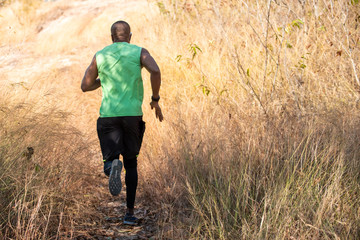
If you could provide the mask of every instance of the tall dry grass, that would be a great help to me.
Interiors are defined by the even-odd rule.
[[[162,236],[171,238],[242,239],[353,239],[360,237],[359,164],[360,121],[359,116],[359,35],[359,16],[360,5],[354,1],[318,1],[314,2],[298,1],[167,1],[157,2],[161,17],[154,18],[143,33],[144,40],[160,62],[164,80],[162,92],[166,123],[153,130],[148,130],[149,143],[145,143],[145,149],[150,147],[151,153],[144,151],[149,163],[144,163],[150,182],[147,189],[150,197],[163,199],[166,216]],[[154,149],[161,161],[154,161]],[[155,144],[149,139],[157,139]]]
[[[29,100],[20,103],[18,98],[11,96],[11,91],[2,92],[0,111],[0,124],[1,128],[0,141],[0,209],[0,238],[5,239],[45,239],[71,237],[74,231],[75,222],[83,222],[82,218],[87,216],[83,211],[87,208],[84,203],[89,197],[89,186],[94,182],[93,167],[85,162],[92,156],[88,151],[88,146],[81,133],[67,122],[69,114],[51,106],[41,105]]]
[[[359,57],[359,4],[355,1],[208,1],[191,1],[177,0],[151,2],[129,12],[121,16],[131,24],[133,35],[132,42],[148,49],[161,67],[163,79],[161,93],[165,122],[157,123],[146,100],[152,95],[148,89],[145,94],[144,113],[147,129],[139,161],[140,177],[139,196],[147,198],[150,205],[160,208],[158,239],[355,239],[360,235],[359,166]],[[85,207],[83,194],[75,190],[85,182],[76,173],[88,158],[99,159],[97,166],[101,171],[99,149],[96,141],[95,124],[100,98],[99,91],[86,96],[80,93],[79,82],[83,72],[95,52],[110,43],[108,27],[119,17],[117,8],[105,6],[84,11],[87,3],[61,2],[44,3],[35,8],[36,13],[21,20],[16,13],[22,9],[15,3],[0,13],[10,20],[12,29],[1,28],[3,52],[16,52],[24,46],[28,47],[24,59],[16,60],[32,73],[28,76],[11,68],[13,59],[6,60],[9,71],[0,73],[1,78],[12,80],[5,84],[1,117],[2,130],[0,175],[4,210],[1,214],[3,235],[15,238],[46,238],[60,236],[57,231],[71,233],[79,220],[73,220],[75,214]],[[150,89],[149,77],[144,73],[145,88]],[[20,74],[26,81],[13,81]],[[34,154],[29,156],[28,146],[34,149]],[[32,65],[29,56],[37,59]],[[64,188],[54,182],[65,183]]]
[[[33,47],[39,45],[35,38],[41,27],[58,13],[58,6],[47,7],[40,1],[11,1],[0,8],[1,13],[2,35],[0,51],[2,64],[0,86],[1,91],[0,102],[0,239],[72,239],[79,235],[83,235],[83,225],[98,217],[91,213],[94,199],[93,188],[97,172],[92,161],[94,157],[92,140],[88,138],[85,131],[80,131],[82,123],[80,114],[76,116],[74,109],[78,109],[80,113],[86,111],[86,107],[79,108],[78,102],[73,101],[78,98],[72,93],[75,85],[80,86],[74,79],[81,78],[76,74],[81,72],[76,64],[70,67],[68,58],[56,55],[46,55],[47,50],[44,45],[42,56],[40,50]],[[67,7],[59,3],[61,11]],[[74,69],[79,69],[77,73]]]

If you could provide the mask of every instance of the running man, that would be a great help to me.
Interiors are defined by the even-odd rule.
[[[151,108],[155,110],[155,115],[161,122],[163,119],[162,111],[158,103],[160,99],[159,93],[161,82],[161,76],[159,67],[153,58],[147,50],[136,45],[130,44],[132,34],[128,23],[124,21],[117,21],[111,27],[112,44],[97,52],[93,58],[82,79],[81,88],[83,92],[94,90],[102,86],[102,100],[100,110],[100,116],[97,121],[97,130],[104,162],[104,172],[109,178],[109,189],[111,194],[115,196],[119,195],[122,187],[120,175],[122,168],[122,162],[118,159],[122,154],[124,167],[126,171],[125,175],[127,210],[124,219],[125,224],[136,225],[138,220],[134,215],[134,205],[138,180],[137,165],[137,157],[140,151],[146,123],[142,121],[143,83],[141,73],[142,67],[145,67],[150,74],[151,85],[152,89]]]

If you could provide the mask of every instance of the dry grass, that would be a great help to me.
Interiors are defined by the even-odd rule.
[[[74,229],[72,225],[76,222],[82,222],[81,217],[85,217],[84,211],[86,194],[89,194],[89,185],[93,182],[92,165],[83,165],[90,157],[86,144],[79,131],[67,123],[68,114],[48,106],[44,107],[31,101],[18,102],[12,98],[2,98],[0,121],[1,128],[0,147],[0,197],[1,201],[0,224],[1,231],[0,235],[1,239],[43,239],[58,238],[65,235],[69,236]]]
[[[55,20],[61,15],[58,11],[62,11],[69,7],[61,3],[40,3],[35,0],[25,2],[15,2],[1,8],[2,33],[1,48],[2,57],[0,109],[0,210],[0,239],[70,239],[80,234],[82,230],[78,226],[83,225],[99,216],[91,216],[92,204],[95,198],[92,190],[99,168],[94,168],[93,158],[98,156],[92,149],[94,145],[92,139],[88,138],[86,131],[82,131],[84,123],[89,124],[86,114],[92,114],[86,110],[96,104],[89,101],[81,109],[75,99],[82,100],[81,96],[77,96],[75,89],[79,88],[79,81],[82,70],[69,53],[50,55],[45,47],[42,51],[34,46],[39,46],[39,42],[36,37],[42,26],[51,20]],[[97,111],[94,106],[93,115]],[[45,4],[52,4],[48,8]]]
[[[128,10],[123,16],[132,26],[133,43],[146,47],[154,56],[162,69],[163,83],[161,93],[165,122],[160,124],[155,119],[145,99],[150,99],[151,92],[146,90],[144,106],[147,129],[140,159],[140,189],[152,204],[162,209],[163,216],[159,222],[159,239],[356,239],[360,233],[359,158],[360,127],[359,104],[359,43],[360,5],[354,1],[319,1],[315,2],[293,1],[177,1],[156,2],[151,7],[141,2],[147,11]],[[0,14],[7,17],[16,30],[1,30],[4,35],[2,53],[10,52],[14,57],[18,48],[32,46],[21,60],[5,59],[8,72],[0,74],[3,79],[8,79],[2,99],[9,99],[2,106],[2,118],[1,153],[0,178],[7,197],[6,211],[2,212],[2,233],[16,238],[56,236],[60,220],[67,216],[67,223],[62,220],[63,231],[71,232],[71,218],[83,205],[83,198],[70,187],[67,191],[54,184],[53,177],[63,170],[62,181],[81,185],[84,181],[76,175],[77,169],[88,157],[86,152],[99,160],[99,148],[96,141],[95,124],[100,98],[98,91],[89,95],[80,94],[79,84],[82,74],[96,50],[110,43],[107,29],[119,16],[114,7],[103,5],[78,12],[74,10],[87,7],[77,2],[42,3],[24,26],[14,15],[15,5],[3,8]],[[29,77],[22,71],[16,71],[12,64],[23,67],[33,74]],[[34,147],[35,154],[28,160],[26,147]],[[72,113],[65,125],[62,119],[68,110]],[[69,162],[73,153],[77,153],[74,168]],[[66,202],[61,196],[62,191],[71,192]],[[22,170],[8,171],[13,165],[24,166]],[[86,136],[86,141],[81,142],[77,128]],[[145,88],[150,89],[148,78],[144,73]],[[24,82],[14,80],[19,74],[24,78]],[[91,146],[92,152],[84,151],[84,146]],[[62,156],[55,163],[53,155]],[[33,66],[31,56],[38,59]],[[78,145],[67,142],[80,141]]]
[[[198,239],[356,239],[360,230],[359,213],[360,207],[359,194],[359,93],[359,4],[347,1],[308,3],[301,4],[297,1],[278,2],[230,1],[212,2],[175,1],[161,3],[159,7],[162,17],[154,20],[145,35],[155,33],[156,37],[145,36],[144,39],[162,39],[161,44],[155,43],[151,46],[161,62],[164,79],[163,95],[167,122],[159,129],[148,132],[152,139],[162,138],[151,149],[157,149],[164,160],[151,163],[158,173],[149,191],[153,196],[155,188],[167,204],[178,207],[181,217],[168,213],[172,225],[182,218],[183,224],[192,226],[188,236]],[[183,231],[169,231],[163,235],[172,238],[181,238]],[[192,213],[183,216],[187,198]],[[154,173],[149,170],[149,178]]]

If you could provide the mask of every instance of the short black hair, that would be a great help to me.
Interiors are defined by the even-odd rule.
[[[115,38],[113,39],[120,40],[129,37],[131,32],[130,26],[127,22],[123,21],[118,21],[114,23],[113,23],[111,27],[111,35]]]

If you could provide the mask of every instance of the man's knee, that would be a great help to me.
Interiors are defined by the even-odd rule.
[[[124,158],[123,163],[124,161],[124,167],[125,169],[132,168],[137,168],[137,159],[136,157],[134,158]]]

